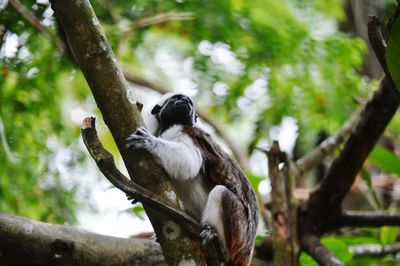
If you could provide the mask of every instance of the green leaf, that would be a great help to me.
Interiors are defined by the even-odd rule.
[[[392,243],[396,242],[397,236],[399,232],[399,228],[396,226],[385,226],[381,228],[380,235],[380,240],[382,245],[392,244]]]
[[[393,24],[391,30],[389,34],[387,47],[386,54],[387,66],[390,73],[395,83],[398,90],[400,90],[400,74],[399,65],[398,63],[400,59],[400,20],[398,17],[395,22]]]
[[[248,178],[251,184],[254,189],[257,189],[260,182],[264,180],[265,178],[255,175],[249,172],[247,173],[246,174],[246,175]]]
[[[137,204],[131,209],[130,210],[131,212],[135,214],[135,216],[136,216],[142,220],[144,220],[146,215],[145,215],[143,206],[141,204]]]
[[[318,263],[310,256],[304,252],[301,252],[300,257],[300,265],[303,266],[318,266]]]
[[[388,173],[392,173],[397,175],[400,176],[400,158],[396,155],[390,151],[384,148],[380,147],[375,147],[369,156],[369,160],[376,166]]]
[[[371,195],[373,199],[375,204],[376,204],[376,207],[381,208],[381,204],[377,195],[375,191],[372,186],[372,182],[370,173],[364,168],[362,168],[360,174],[361,172],[361,177],[366,183],[368,187],[368,190]]]
[[[352,254],[349,250],[348,245],[344,242],[334,237],[326,237],[328,238],[323,238],[321,241],[324,245],[328,247],[328,249],[332,251],[338,259],[345,263],[351,260],[352,256]]]
[[[321,240],[321,243],[327,247],[330,251],[332,251],[337,258],[344,263],[345,263],[349,262],[352,258],[352,254],[349,250],[348,245],[343,241],[335,237],[326,237]],[[318,265],[313,258],[312,258],[307,254],[303,252],[302,252],[300,256],[300,265],[303,266],[316,266]]]

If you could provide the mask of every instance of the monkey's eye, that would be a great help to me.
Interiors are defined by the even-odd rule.
[[[161,106],[159,105],[157,105],[152,109],[151,114],[155,115],[158,114],[159,114],[160,110],[161,110]]]

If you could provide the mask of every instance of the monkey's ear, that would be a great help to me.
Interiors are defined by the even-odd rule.
[[[197,113],[196,115],[195,113],[195,121],[193,122],[197,123],[198,117]]]
[[[151,114],[156,115],[157,113],[158,115],[161,109],[161,106],[159,105],[155,105],[153,109],[151,110]]]

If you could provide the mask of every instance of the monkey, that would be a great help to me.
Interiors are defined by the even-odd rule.
[[[184,210],[201,224],[202,228],[200,235],[203,244],[207,245],[218,239],[222,245],[225,265],[240,266],[249,265],[252,256],[258,223],[258,208],[255,193],[246,177],[236,162],[215,142],[211,136],[196,125],[197,117],[192,99],[182,94],[169,93],[163,96],[155,106],[143,111],[143,117],[148,129],[141,127],[127,138],[127,149],[144,149],[151,153],[168,174],[179,198],[183,204]]]

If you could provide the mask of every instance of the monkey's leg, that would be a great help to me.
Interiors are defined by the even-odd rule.
[[[247,213],[245,207],[242,202],[235,194],[224,186],[220,185],[213,188],[209,195],[206,206],[203,212],[202,221],[203,231],[200,235],[205,243],[212,242],[217,232],[220,242],[224,245],[221,246],[225,253],[224,256],[226,260],[235,260],[246,261],[251,257],[252,249],[252,244],[248,237],[249,227]]]

